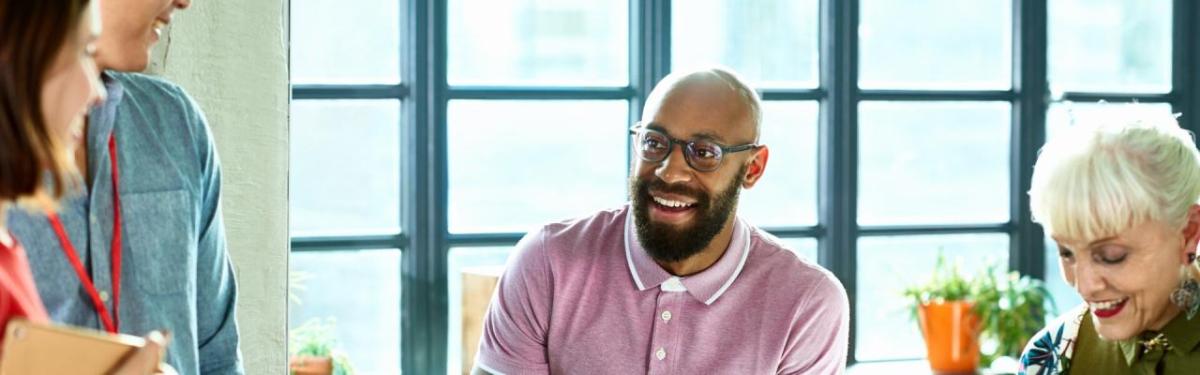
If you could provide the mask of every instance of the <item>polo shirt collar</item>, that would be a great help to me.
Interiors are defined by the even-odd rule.
[[[725,292],[740,274],[745,265],[750,249],[749,227],[736,217],[734,221],[733,236],[728,247],[716,263],[700,273],[684,277],[676,277],[660,267],[639,243],[633,218],[633,208],[627,205],[626,212],[624,243],[626,259],[633,279],[639,291],[644,291],[661,286],[663,291],[678,291],[685,290],[697,300],[707,305],[711,305]]]

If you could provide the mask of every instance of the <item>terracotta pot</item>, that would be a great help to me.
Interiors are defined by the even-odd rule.
[[[289,360],[289,367],[291,375],[331,375],[333,371],[332,359],[329,357],[293,356]]]
[[[972,310],[973,305],[968,302],[954,301],[953,302],[922,304],[918,309],[919,324],[926,343],[928,359],[932,370],[938,374],[974,374],[977,369],[980,358],[979,338],[980,328],[980,319]]]

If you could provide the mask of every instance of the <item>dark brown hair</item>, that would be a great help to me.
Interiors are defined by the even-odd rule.
[[[61,198],[71,177],[73,161],[61,151],[63,147],[50,130],[42,113],[42,87],[60,51],[80,25],[89,0],[0,0],[0,203],[28,197],[42,193],[47,172],[54,184],[49,198]]]

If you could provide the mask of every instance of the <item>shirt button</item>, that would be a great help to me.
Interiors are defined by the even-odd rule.
[[[671,320],[672,316],[671,312],[669,311],[663,311],[661,315],[662,320],[666,321],[664,322],[668,322]]]
[[[666,353],[665,349],[661,348],[655,353],[656,358],[659,360],[664,360]]]
[[[682,287],[682,285],[679,279],[677,278],[672,278],[668,280],[668,286],[673,289],[678,289]]]
[[[109,298],[109,296],[108,292],[104,291],[100,291],[99,294],[99,298],[100,298],[102,302],[108,302]]]

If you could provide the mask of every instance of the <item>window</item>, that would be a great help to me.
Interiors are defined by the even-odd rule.
[[[560,1],[518,0],[485,1],[481,0],[449,0],[448,5],[448,79],[451,86],[596,86],[619,87],[628,85],[629,21],[628,5],[618,1],[564,0]]]
[[[452,100],[448,107],[449,209],[450,233],[485,233],[526,232],[550,221],[585,216],[602,209],[618,206],[624,202],[626,166],[624,159],[627,133],[619,130],[628,120],[628,102],[620,100],[547,100],[543,101],[499,99],[495,100]]]
[[[1132,0],[1104,0],[1100,1],[1057,0],[1049,2],[1048,30],[1049,78],[1052,92],[1151,93],[1171,93],[1172,62],[1172,2],[1168,0],[1136,1]]]
[[[1012,87],[1012,0],[988,0],[968,2],[949,0],[896,1],[892,0],[860,0],[859,51],[859,86],[865,89],[923,90],[928,89],[969,90],[1004,90]]]
[[[730,67],[759,89],[788,88],[812,89],[818,87],[818,5],[816,0],[778,0],[760,1],[750,4],[733,0],[702,0],[671,7],[671,62],[673,68],[681,69],[697,65],[721,64]],[[770,36],[759,38],[746,38],[753,35]]]
[[[400,251],[393,249],[374,249],[370,250],[341,250],[334,252],[303,252],[293,254],[290,259],[290,277],[294,286],[290,292],[291,306],[288,327],[299,327],[311,321],[325,322],[332,320],[337,340],[357,370],[366,373],[395,373],[399,367],[400,343],[400,299],[401,295],[400,268]]]
[[[393,0],[370,0],[347,6],[344,2],[325,0],[299,0],[291,5],[291,79],[292,83],[289,204],[292,251],[289,261],[289,328],[300,327],[310,322],[334,322],[336,340],[360,373],[399,373],[401,369],[401,314],[403,254],[412,251],[408,245],[396,240],[402,232],[402,187],[413,182],[402,177],[402,162],[410,157],[402,153],[401,140],[407,95],[401,91],[401,60],[413,53],[400,51],[401,3]]]
[[[857,222],[860,227],[855,268],[857,275],[855,361],[923,358],[923,341],[899,294],[903,287],[924,279],[940,254],[951,261],[966,261],[965,270],[980,270],[988,260],[1007,265],[1009,246],[1006,224],[1012,221],[1011,170],[1012,96],[1006,94],[1013,85],[1012,61],[1013,7],[1011,0],[992,0],[970,3],[940,0],[905,2],[866,0],[860,2],[857,121]]]
[[[1188,36],[1200,34],[1200,6],[1186,0],[980,0],[789,0],[601,1],[579,0],[368,0],[349,4],[324,0],[297,0],[292,6],[291,270],[296,285],[289,323],[294,327],[314,318],[336,318],[342,346],[361,373],[461,373],[462,273],[504,264],[514,243],[538,225],[624,204],[630,157],[628,131],[652,85],[673,69],[715,64],[730,66],[759,89],[764,100],[761,142],[771,147],[771,159],[764,180],[743,194],[738,215],[775,235],[800,256],[832,270],[852,294],[851,363],[921,358],[920,336],[899,300],[899,288],[927,273],[940,253],[974,270],[991,261],[1046,280],[1063,310],[1079,299],[1061,279],[1053,244],[1030,218],[1026,192],[1039,145],[1076,119],[1094,112],[1096,101],[1136,103],[1147,110],[1183,112],[1182,123],[1196,130],[1189,113],[1200,110],[1200,79],[1183,74],[1200,70],[1200,53]]]
[[[292,84],[399,84],[401,53],[397,53],[400,45],[400,2],[393,0],[367,0],[358,2],[353,6],[345,6],[343,2],[332,0],[303,0],[292,3],[291,14],[291,78]],[[345,60],[344,56],[355,56],[359,58]]]

